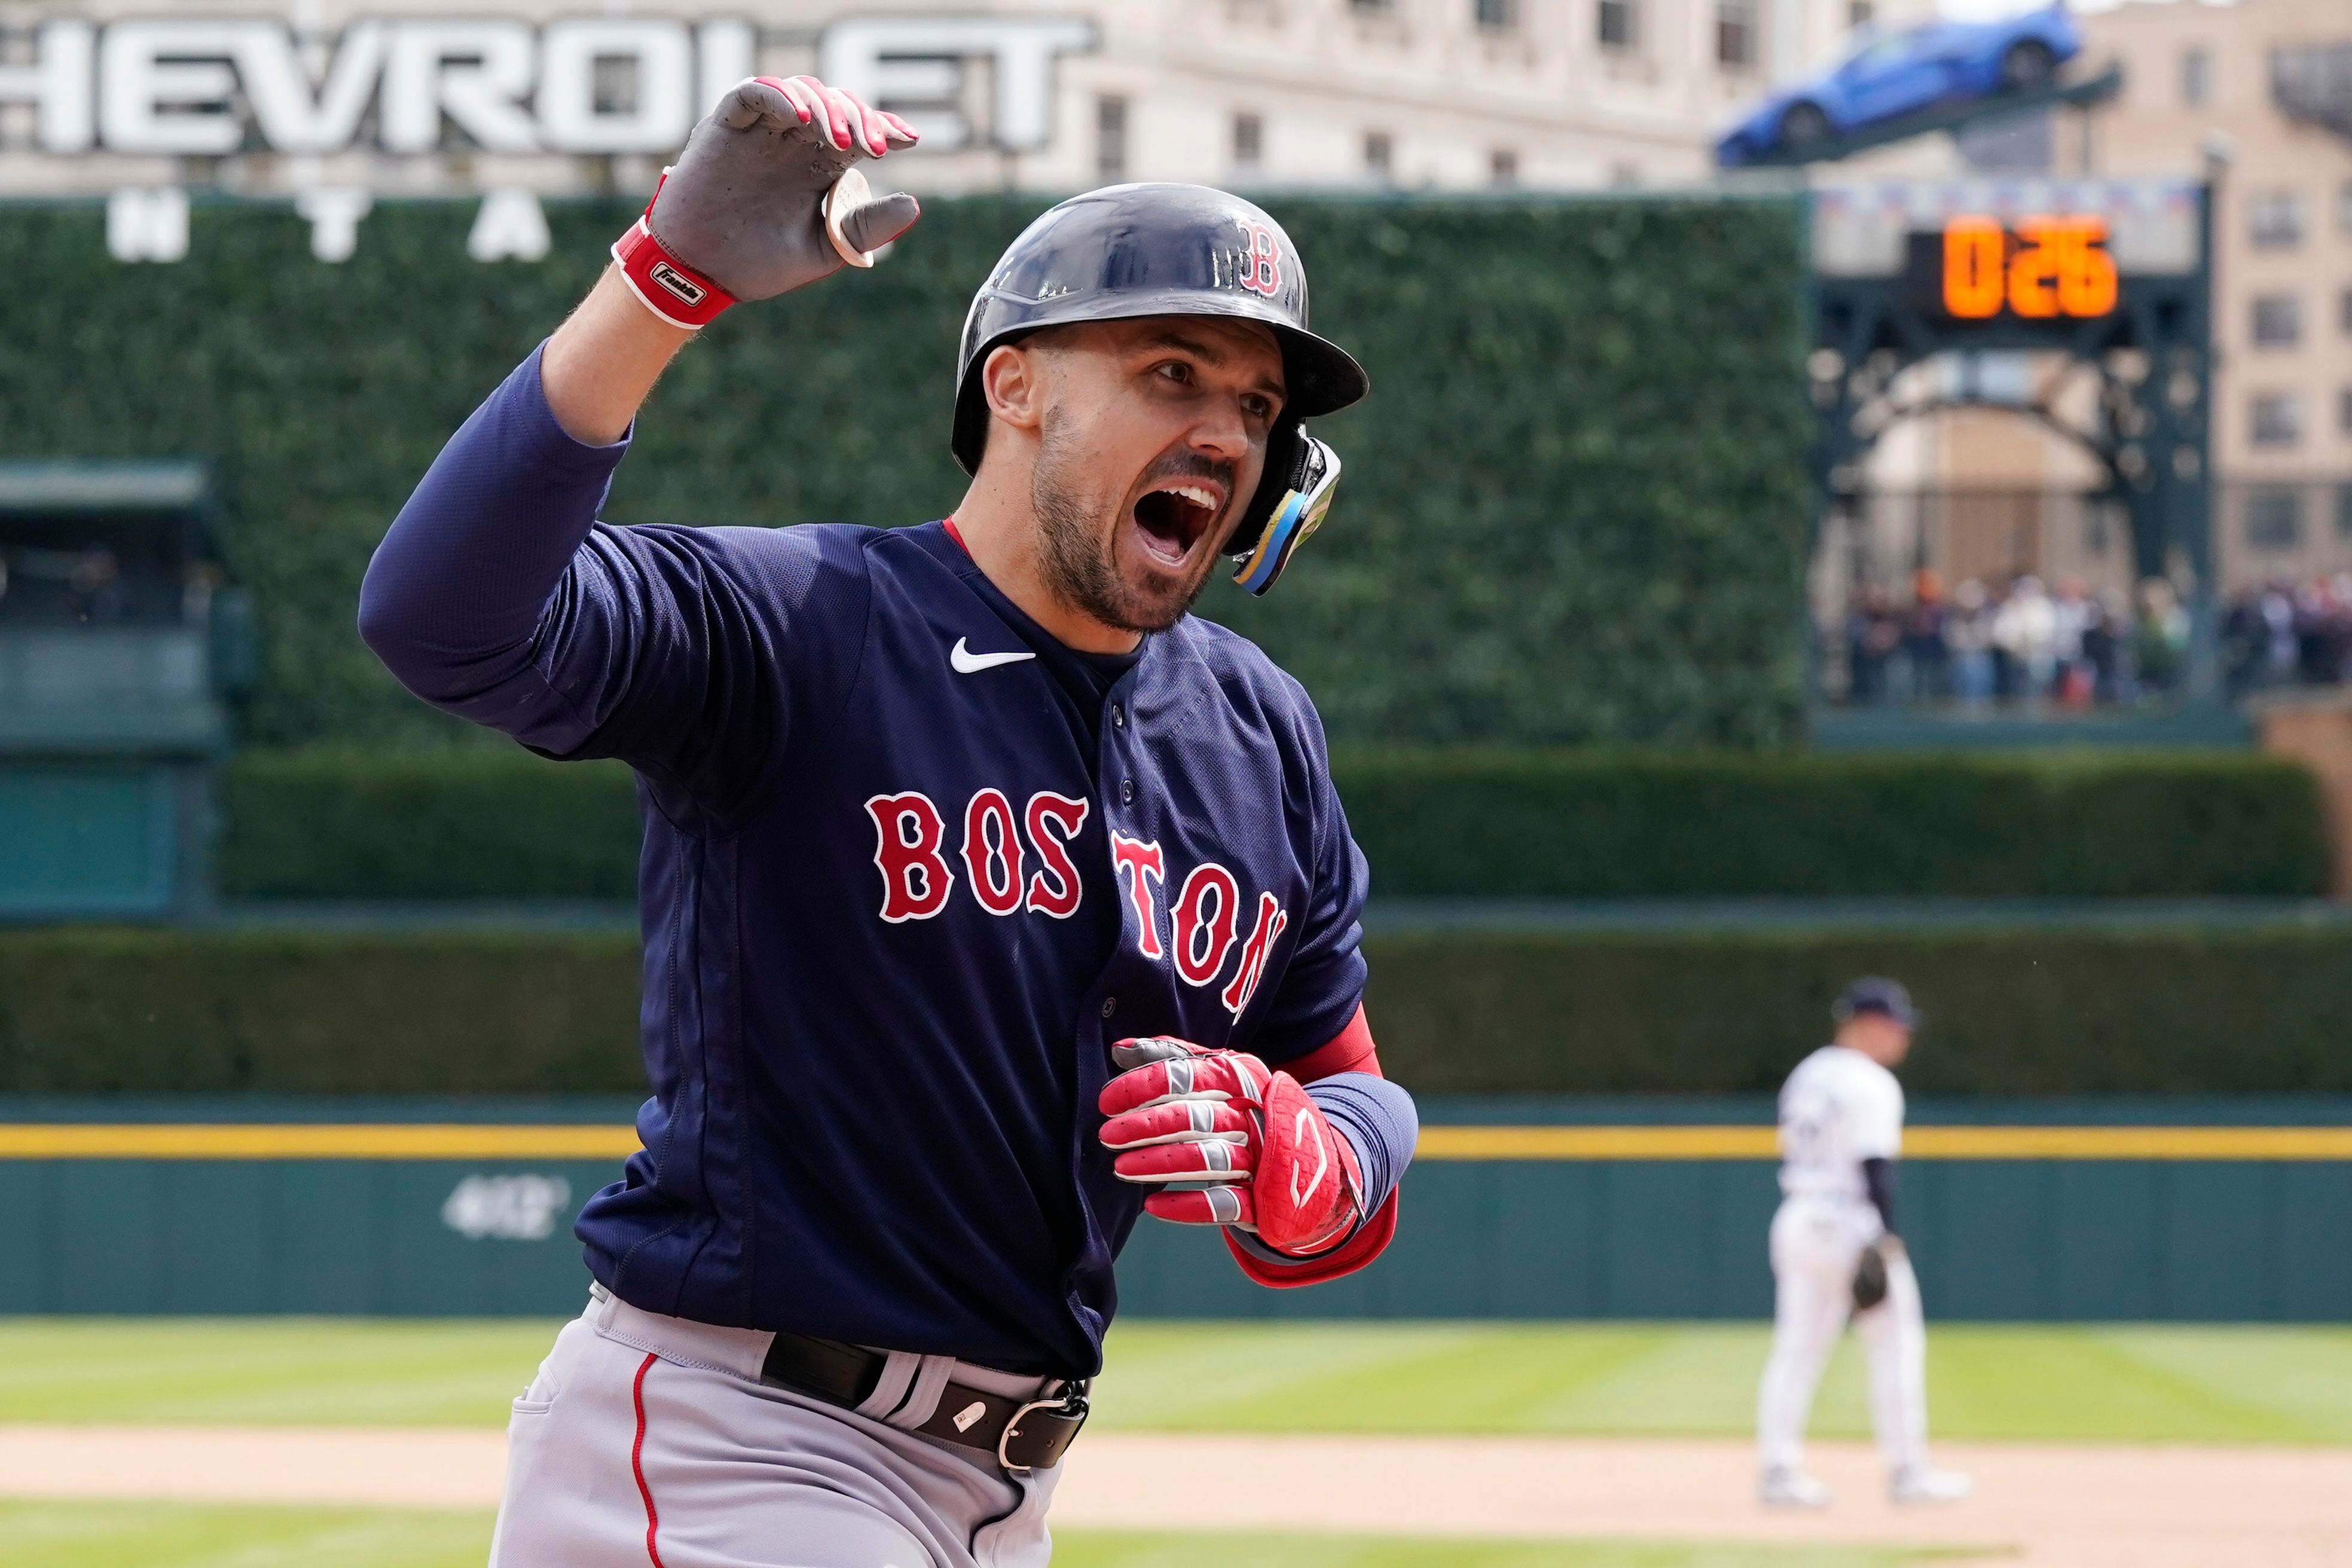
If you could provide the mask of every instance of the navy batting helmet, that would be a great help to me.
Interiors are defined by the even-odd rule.
[[[1916,1009],[1906,988],[1896,980],[1876,977],[1864,977],[1850,983],[1832,1005],[1832,1018],[1841,1024],[1858,1015],[1876,1013],[1907,1029],[1916,1030],[1924,1022],[1924,1016]]]
[[[1287,397],[1269,446],[1264,480],[1222,548],[1241,561],[1234,580],[1262,595],[1327,513],[1341,465],[1330,447],[1305,434],[1301,422],[1348,407],[1369,392],[1367,373],[1349,353],[1309,329],[1307,285],[1302,260],[1281,226],[1255,204],[1224,192],[1182,183],[1134,183],[1109,187],[1067,200],[1042,214],[1010,246],[975,297],[962,330],[951,451],[967,473],[977,473],[987,438],[988,416],[978,372],[989,351],[1036,329],[1069,323],[1167,316],[1222,317],[1261,323],[1273,330],[1283,353]]]

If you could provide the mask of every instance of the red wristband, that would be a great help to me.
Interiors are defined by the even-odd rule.
[[[631,289],[650,310],[673,325],[690,329],[699,329],[737,302],[733,297],[668,254],[651,232],[648,221],[651,204],[646,213],[613,245],[612,255]]]

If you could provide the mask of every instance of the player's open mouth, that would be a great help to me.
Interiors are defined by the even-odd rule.
[[[1180,567],[1221,514],[1226,497],[1223,487],[1211,481],[1186,480],[1160,482],[1139,497],[1130,510],[1139,538],[1148,557],[1171,569]]]

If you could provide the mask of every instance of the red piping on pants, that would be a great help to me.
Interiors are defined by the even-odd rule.
[[[657,1359],[656,1355],[648,1354],[637,1370],[633,1385],[635,1427],[631,1458],[633,1474],[644,1503],[647,1523],[646,1541],[647,1554],[654,1568],[664,1568],[656,1544],[657,1511],[642,1466],[642,1456],[646,1432],[646,1416],[643,1391],[646,1376]]]

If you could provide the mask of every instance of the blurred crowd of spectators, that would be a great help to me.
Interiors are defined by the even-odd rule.
[[[1838,632],[1847,676],[1846,702],[1855,706],[1955,702],[1967,707],[2014,703],[2083,707],[2161,695],[2178,686],[2185,671],[2189,614],[2169,581],[2149,578],[2129,595],[2116,587],[2094,592],[2078,578],[2059,578],[2053,586],[2030,574],[1987,582],[1971,578],[1947,591],[1937,572],[1916,571],[1905,599],[1876,584],[1862,588]],[[2245,591],[2224,607],[2220,632],[2221,674],[2231,696],[2283,685],[2352,684],[2352,570],[2294,583],[2278,582]]]
[[[1947,591],[1938,572],[1925,568],[1914,574],[1906,601],[1878,584],[1863,588],[1841,627],[1849,703],[1856,706],[1950,701],[1970,707],[2008,702],[2079,706],[2131,701],[2175,687],[2181,678],[2189,636],[2189,616],[2169,582],[2148,579],[2132,595],[2115,588],[2094,593],[2080,578],[2060,578],[2053,586],[2031,574],[1987,581],[1969,578]]]
[[[2229,605],[2222,621],[2221,639],[2223,675],[2233,695],[2289,684],[2342,684],[2352,679],[2352,570],[2315,579],[2299,587],[2287,583],[2268,584],[2241,595]]]

